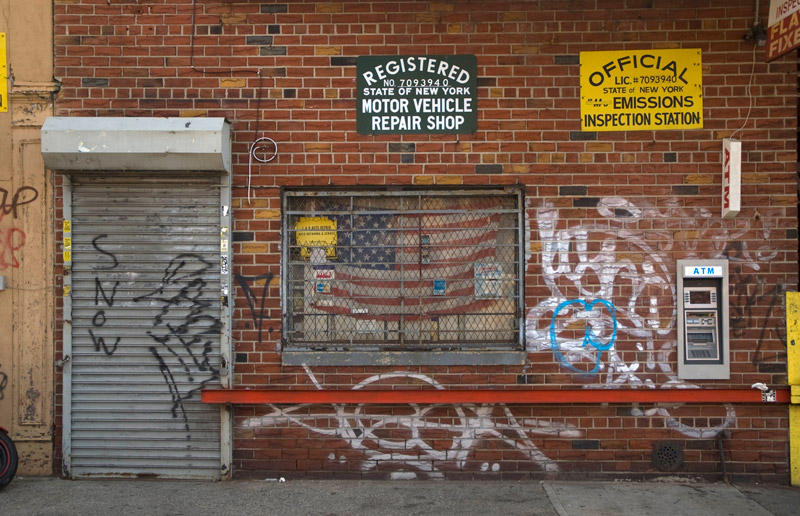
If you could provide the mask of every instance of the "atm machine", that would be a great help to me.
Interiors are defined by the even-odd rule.
[[[728,261],[724,260],[678,260],[677,265],[678,289],[678,378],[683,379],[730,379],[730,370]]]

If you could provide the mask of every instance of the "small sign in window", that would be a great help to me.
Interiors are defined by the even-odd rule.
[[[311,248],[321,248],[325,249],[326,258],[332,259],[336,259],[337,233],[337,222],[327,217],[302,217],[298,219],[295,227],[296,231],[296,241],[298,246],[300,246],[301,256],[307,259],[311,257]]]

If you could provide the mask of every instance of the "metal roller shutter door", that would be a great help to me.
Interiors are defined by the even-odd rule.
[[[158,476],[174,478],[220,478],[220,408],[200,403],[200,389],[220,382],[220,190],[215,178],[185,182],[144,176],[120,181],[83,178],[72,180],[72,252],[71,293],[72,349],[70,370],[70,406],[68,456],[70,476]]]

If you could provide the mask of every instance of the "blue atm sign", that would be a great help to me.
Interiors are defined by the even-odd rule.
[[[718,278],[723,276],[723,266],[713,266],[689,265],[684,267],[684,277],[705,277]]]

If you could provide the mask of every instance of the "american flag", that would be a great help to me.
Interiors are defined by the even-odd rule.
[[[312,308],[327,313],[348,315],[358,320],[379,320],[388,321],[426,319],[437,316],[471,313],[486,309],[495,300],[476,295],[476,264],[492,264],[497,260],[498,234],[501,215],[495,210],[473,211],[431,212],[422,214],[383,212],[331,216],[337,220],[337,259],[333,261],[335,278],[330,282],[329,291],[315,296]]]

